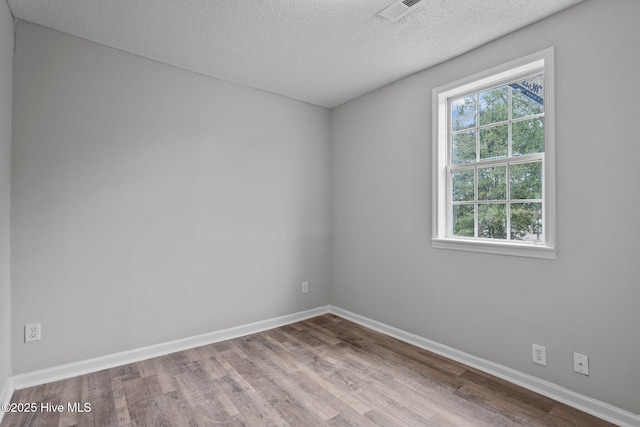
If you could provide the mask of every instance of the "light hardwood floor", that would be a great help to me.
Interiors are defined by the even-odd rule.
[[[63,404],[63,413],[42,412],[5,415],[1,426],[241,426],[509,426],[607,426],[611,424],[499,379],[365,328],[333,315],[318,317],[261,333],[14,392],[12,402]],[[91,403],[91,412],[68,412],[67,403]]]

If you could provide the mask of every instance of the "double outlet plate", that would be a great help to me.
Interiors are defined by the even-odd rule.
[[[26,343],[41,340],[41,323],[34,323],[32,324],[26,324],[24,334],[24,342]]]

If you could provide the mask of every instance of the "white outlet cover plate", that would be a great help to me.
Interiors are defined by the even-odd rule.
[[[25,343],[41,340],[41,323],[34,323],[32,324],[25,324],[25,335],[24,337]]]
[[[544,366],[546,366],[546,347],[540,345],[534,344],[532,344],[532,359],[533,363],[538,364]]]
[[[574,371],[589,376],[588,356],[578,353],[574,353]]]

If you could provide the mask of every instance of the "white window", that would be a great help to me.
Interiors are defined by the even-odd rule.
[[[437,248],[452,249],[543,258],[555,258],[555,178],[553,64],[554,50],[551,48],[433,90],[433,226],[432,245]]]

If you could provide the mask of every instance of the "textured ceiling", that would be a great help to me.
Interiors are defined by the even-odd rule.
[[[396,22],[391,22],[376,15],[394,0],[23,0],[7,0],[15,17],[56,29],[89,40],[206,75],[275,93],[320,106],[333,107],[403,77],[461,54],[485,43],[582,1],[574,0],[423,0],[414,6],[411,13]]]

